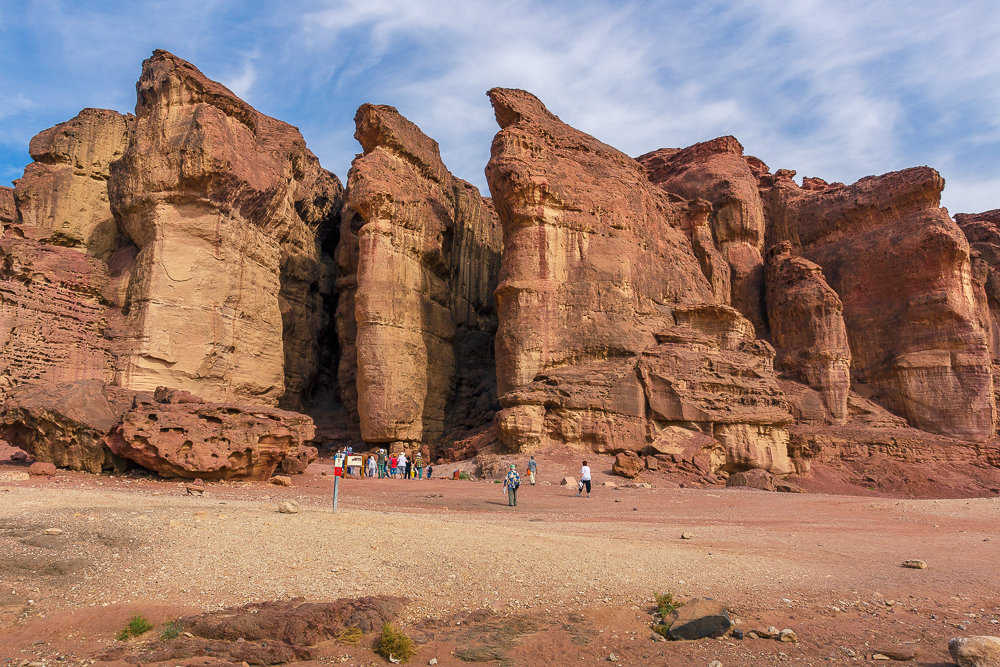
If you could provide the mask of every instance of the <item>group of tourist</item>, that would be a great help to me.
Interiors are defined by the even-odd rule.
[[[366,475],[372,478],[430,479],[433,472],[433,467],[429,461],[425,464],[422,454],[419,450],[408,456],[405,451],[398,454],[391,454],[381,447],[376,454],[369,455],[366,462]]]
[[[503,489],[507,494],[509,506],[517,506],[517,491],[520,485],[520,475],[516,469],[516,464],[512,463],[508,472],[503,481]],[[580,479],[576,496],[580,496],[586,488],[587,498],[591,497],[592,474],[588,462],[584,459],[580,472]],[[537,463],[532,455],[527,466],[528,477],[531,485],[536,485]]]

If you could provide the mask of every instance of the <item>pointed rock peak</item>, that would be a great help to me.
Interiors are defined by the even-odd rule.
[[[398,154],[413,164],[423,173],[437,182],[444,182],[447,178],[448,172],[440,156],[439,146],[437,142],[422,132],[419,127],[400,114],[396,108],[386,105],[365,104],[360,106],[355,116],[356,131],[354,136],[362,146],[365,156],[380,146]]]
[[[136,85],[137,91],[136,115],[140,115],[165,102],[169,106],[204,103],[217,107],[228,115],[238,119],[252,129],[256,128],[258,112],[221,83],[211,80],[192,64],[162,49],[156,49],[152,56],[144,61],[140,78]]]
[[[494,88],[487,92],[493,106],[497,122],[501,128],[505,128],[512,124],[524,121],[532,122],[547,121],[554,121],[561,122],[558,117],[551,113],[537,97],[526,91],[519,89]]]

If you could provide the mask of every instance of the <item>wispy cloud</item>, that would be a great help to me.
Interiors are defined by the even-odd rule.
[[[953,212],[1000,205],[1000,42],[993,33],[1000,20],[1000,3],[976,0],[951,5],[930,0],[903,3],[803,0],[710,0],[698,3],[596,0],[423,0],[308,0],[297,10],[265,5],[253,10],[234,0],[180,0],[170,5],[116,1],[91,9],[76,2],[0,0],[0,35],[11,46],[0,53],[0,90],[18,92],[37,104],[0,119],[23,136],[71,116],[83,105],[130,109],[139,60],[159,46],[188,59],[265,112],[299,126],[313,151],[343,179],[358,147],[353,138],[353,111],[364,101],[393,104],[440,142],[445,160],[454,172],[484,188],[483,170],[496,126],[484,92],[495,84],[531,89],[566,121],[631,154],[733,134],[769,165],[843,181],[923,163],[938,167],[949,181],[944,200]]]

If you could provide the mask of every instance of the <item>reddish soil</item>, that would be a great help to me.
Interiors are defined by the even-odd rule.
[[[677,489],[665,475],[644,477],[654,488],[610,488],[610,457],[588,456],[596,473],[593,498],[578,498],[558,480],[579,470],[578,453],[539,454],[540,485],[522,486],[518,508],[509,508],[497,484],[443,478],[457,468],[472,469],[469,463],[437,466],[434,480],[343,480],[337,515],[331,514],[331,462],[321,459],[288,488],[258,483],[209,483],[204,497],[187,496],[182,483],[143,476],[100,477],[62,471],[54,478],[2,481],[25,466],[0,462],[0,602],[0,664],[86,664],[109,651],[157,642],[160,624],[177,617],[252,601],[300,596],[318,601],[369,594],[399,594],[411,600],[399,623],[420,645],[412,663],[530,665],[606,662],[609,654],[628,665],[689,665],[848,664],[869,660],[878,648],[914,648],[917,665],[948,665],[947,639],[970,634],[1000,635],[1000,498],[898,499],[861,487],[868,496],[817,494],[816,487],[855,488],[860,474],[845,468],[818,471],[799,482],[809,493],[779,494],[710,486]],[[761,639],[658,642],[651,639],[652,593],[670,589],[681,599],[703,595],[724,602],[743,631],[771,627],[795,629],[797,644]],[[308,664],[383,665],[367,635],[358,646],[326,641]],[[135,613],[146,616],[158,629],[124,646],[114,637]],[[286,498],[301,502],[301,514],[278,515],[275,505]],[[225,664],[212,656],[161,664]],[[926,560],[927,570],[902,568],[903,559]],[[50,525],[62,528],[62,536],[44,535]]]

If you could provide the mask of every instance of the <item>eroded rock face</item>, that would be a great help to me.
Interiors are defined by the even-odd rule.
[[[496,401],[492,344],[496,321],[493,297],[499,267],[500,227],[491,206],[472,185],[452,176],[441,160],[437,144],[390,106],[361,105],[355,118],[357,138],[365,151],[352,163],[341,226],[341,246],[337,253],[343,279],[337,317],[348,321],[339,323],[342,352],[340,378],[343,385],[355,380],[362,437],[369,442],[416,442],[437,440],[448,426],[476,426]]]
[[[772,338],[777,351],[775,363],[777,369],[804,382],[819,391],[826,411],[833,423],[842,425],[847,422],[850,384],[850,353],[841,300],[835,291],[827,285],[820,267],[806,259],[792,255],[790,242],[782,242],[769,249],[767,261],[767,308]]]
[[[308,416],[272,408],[222,403],[193,402],[192,396],[160,391],[153,400],[139,398],[103,440],[115,454],[156,472],[164,477],[199,478],[207,480],[230,479],[267,480],[284,460],[316,459],[316,449],[306,444],[314,435],[314,424]]]
[[[52,244],[77,248],[106,261],[115,249],[118,232],[108,198],[107,185],[111,163],[123,156],[127,141],[130,118],[114,111],[87,108],[70,120],[43,131],[34,137],[29,144],[29,153],[34,161],[25,168],[24,175],[14,183],[19,220],[22,224],[48,230],[47,241]]]
[[[665,190],[689,200],[705,199],[711,206],[708,217],[711,239],[702,234],[700,239],[694,242],[707,248],[709,240],[728,265],[731,291],[722,301],[733,306],[751,321],[760,335],[767,333],[764,305],[764,272],[762,256],[765,233],[765,222],[763,205],[758,188],[758,178],[743,155],[743,146],[733,136],[725,136],[682,149],[660,149],[636,158],[646,169],[651,181]]]
[[[127,295],[128,349],[119,366],[117,380],[123,387],[150,390],[161,384],[188,390],[210,399],[298,406],[316,371],[320,333],[326,325],[322,299],[331,285],[320,247],[323,238],[335,225],[342,189],[336,177],[321,167],[295,128],[260,113],[185,61],[158,50],[142,66],[135,117],[124,156],[112,165],[109,191],[112,210],[119,216],[121,229],[138,249]]]
[[[638,162],[559,121],[537,99],[524,91],[493,89],[490,94],[501,130],[495,139],[487,176],[504,230],[504,252],[497,296],[500,321],[497,342],[498,377],[503,409],[496,417],[500,435],[509,448],[524,451],[558,442],[585,446],[598,452],[644,451],[664,427],[680,424],[696,427],[727,451],[719,465],[735,469],[762,465],[782,475],[790,472],[785,424],[791,420],[773,374],[773,349],[755,337],[753,324],[732,308],[716,303],[710,283],[695,257],[690,230],[704,227],[707,208],[667,194],[650,184]]]
[[[5,227],[15,221],[16,217],[16,209],[14,197],[14,189],[10,187],[0,186],[0,234]]]
[[[121,331],[121,313],[109,306],[116,280],[106,263],[76,250],[47,243],[51,230],[17,224],[7,229],[0,241],[0,396],[19,384],[37,382],[60,383],[84,379],[110,381],[118,348],[115,335]]]
[[[1000,208],[976,214],[956,214],[954,218],[968,240],[973,254],[973,280],[982,284],[987,301],[987,308],[984,313],[990,348],[994,363],[1000,361]]]
[[[854,378],[873,386],[876,400],[920,429],[972,441],[985,441],[994,434],[995,414],[990,354],[974,281],[968,241],[939,203],[944,181],[932,168],[920,167],[861,180],[850,186],[814,184],[802,189],[791,180],[791,172],[776,172],[765,195],[771,241],[789,241],[793,251],[820,266],[829,283],[842,300]]]
[[[40,383],[20,386],[10,393],[4,404],[0,435],[11,444],[29,453],[34,459],[74,470],[101,473],[103,469],[124,468],[124,462],[116,458],[102,439],[116,422],[127,404],[126,398],[97,380],[81,380],[68,383]]]

